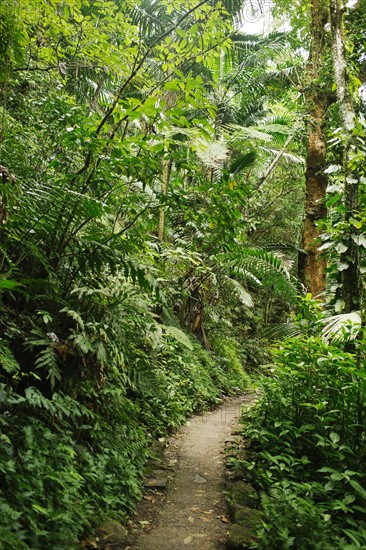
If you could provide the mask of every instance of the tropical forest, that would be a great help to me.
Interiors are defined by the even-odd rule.
[[[243,549],[350,550],[366,549],[366,0],[0,0],[0,550],[74,550],[78,549],[201,550]],[[234,428],[222,415],[235,405],[238,412]],[[187,480],[177,485],[180,473],[188,466]],[[158,509],[145,516],[141,507]]]

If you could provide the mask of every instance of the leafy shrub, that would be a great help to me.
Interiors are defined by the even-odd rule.
[[[192,338],[192,351],[177,342],[169,341],[160,351],[155,362],[151,361],[140,374],[136,395],[141,409],[141,417],[153,434],[160,435],[168,429],[173,429],[180,425],[189,414],[206,409],[210,406],[217,404],[222,394],[231,394],[248,387],[249,381],[242,367],[236,371],[222,363],[221,356],[219,359],[205,350],[196,342]]]
[[[246,372],[245,367],[244,351],[235,339],[227,337],[225,338],[216,337],[213,341],[213,347],[215,354],[218,358],[221,365],[222,365],[222,369],[225,374],[226,383],[233,388],[237,387],[240,389],[244,389],[250,386],[250,379]]]
[[[223,392],[230,393],[247,383],[243,369],[231,373],[231,368],[221,366],[212,355],[178,329],[165,333],[151,315],[151,304],[142,291],[122,280],[119,287],[115,278],[103,286],[103,293],[94,288],[79,288],[73,308],[63,307],[61,320],[44,310],[33,316],[23,317],[21,330],[11,316],[7,318],[6,339],[1,340],[0,357],[2,384],[0,389],[1,429],[0,471],[3,478],[0,496],[2,523],[0,530],[0,544],[9,549],[36,548],[75,549],[81,537],[106,517],[124,521],[131,512],[141,493],[141,479],[144,468],[148,436],[162,434],[180,425],[190,413],[215,405]],[[23,359],[23,349],[27,349],[27,363]],[[87,310],[94,311],[85,322]]]
[[[0,468],[2,479],[0,502],[2,517],[0,532],[0,547],[15,549],[28,548],[76,548],[82,534],[107,515],[123,519],[132,508],[140,492],[140,477],[145,459],[146,440],[141,429],[137,425],[136,406],[127,400],[108,395],[110,410],[119,410],[113,422],[101,414],[92,413],[69,398],[55,394],[50,401],[34,388],[25,398],[17,394],[7,392],[7,402],[2,406]]]
[[[274,365],[269,365],[261,388],[262,394],[257,406],[245,416],[245,436],[250,440],[250,459],[240,465],[251,476],[263,491],[262,505],[268,519],[261,532],[256,548],[360,548],[366,545],[366,492],[364,485],[366,474],[364,459],[366,455],[365,411],[366,375],[361,365],[366,351],[366,341],[359,342],[355,353],[344,351],[341,344],[331,346],[315,335],[317,330],[313,309],[311,315],[311,335],[291,338],[277,346]]]

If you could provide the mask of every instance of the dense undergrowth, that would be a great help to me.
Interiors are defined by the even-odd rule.
[[[244,433],[249,442],[249,460],[234,460],[235,466],[252,480],[261,493],[261,506],[265,514],[265,521],[252,548],[285,549],[354,549],[366,547],[366,510],[365,469],[366,443],[365,422],[366,418],[365,399],[366,385],[365,362],[366,346],[364,334],[358,341],[349,342],[349,331],[345,330],[341,339],[330,344],[322,338],[323,325],[319,308],[308,299],[303,302],[297,318],[300,335],[288,339],[278,344],[274,352],[274,362],[266,367],[260,386],[261,395],[257,405],[244,415]]]
[[[0,25],[0,549],[70,550],[105,517],[125,521],[140,495],[143,470],[151,440],[179,426],[189,414],[215,405],[223,395],[235,394],[249,386],[248,374],[267,359],[259,329],[280,319],[293,303],[299,288],[294,273],[301,231],[304,199],[302,141],[296,138],[299,111],[288,75],[287,38],[282,32],[256,38],[232,31],[243,5],[239,2],[166,2],[1,0]]]
[[[1,346],[1,385],[0,389],[1,425],[0,469],[2,481],[0,492],[0,548],[15,549],[38,548],[70,549],[77,546],[82,536],[108,516],[124,522],[141,494],[141,480],[150,442],[156,437],[179,426],[190,413],[216,405],[222,395],[235,394],[248,386],[249,379],[244,369],[243,352],[233,337],[224,337],[222,342],[232,350],[225,361],[174,325],[163,325],[154,310],[150,295],[121,277],[112,279],[114,284],[79,290],[74,295],[73,310],[66,306],[57,314],[56,303],[52,313],[38,310],[31,312],[30,297],[20,316],[14,311],[20,300],[12,290],[4,293]]]

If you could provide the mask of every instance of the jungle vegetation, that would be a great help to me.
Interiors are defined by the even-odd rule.
[[[1,0],[0,13],[0,549],[71,549],[106,517],[126,521],[141,494],[141,479],[151,440],[177,428],[190,413],[216,405],[222,396],[243,392],[257,379],[262,394],[246,428],[254,458],[249,466],[262,493],[262,506],[269,520],[258,535],[257,548],[360,548],[366,545],[365,504],[365,290],[364,285],[366,237],[365,108],[361,88],[366,79],[365,0],[343,6],[342,0],[273,1],[273,20],[266,35],[247,34],[245,16],[249,2],[190,0]],[[257,15],[269,5],[258,0],[249,6]]]

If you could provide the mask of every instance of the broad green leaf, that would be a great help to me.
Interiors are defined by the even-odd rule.
[[[188,336],[182,330],[177,327],[173,326],[169,326],[163,325],[163,328],[168,336],[170,336],[176,340],[187,348],[192,351],[193,350],[193,346]]]
[[[338,433],[334,432],[331,432],[330,434],[330,438],[333,444],[334,442],[334,444],[340,441],[340,437]]]
[[[360,485],[356,480],[350,480],[350,484],[353,488],[358,494],[360,496],[365,500],[366,500],[366,492],[365,488]]]
[[[19,284],[19,283],[15,281],[6,279],[0,279],[0,290],[4,289],[5,290],[13,289],[14,288],[20,285]]]

